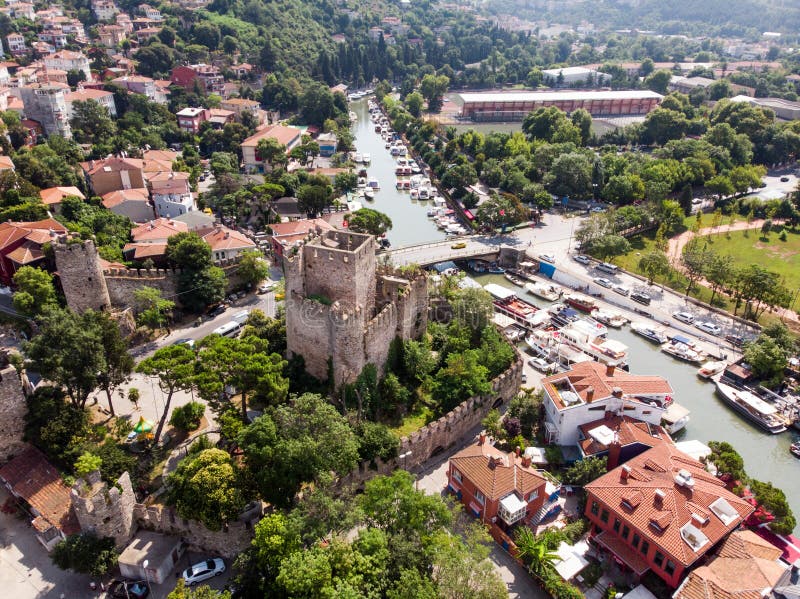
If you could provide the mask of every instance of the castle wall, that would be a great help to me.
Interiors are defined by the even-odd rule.
[[[357,306],[354,310],[337,303],[331,307],[331,335],[334,381],[337,387],[344,383],[353,382],[367,363],[365,333],[365,315],[363,310]]]
[[[24,418],[27,412],[27,405],[23,391],[22,383],[13,366],[8,366],[0,371],[0,431],[0,463],[5,462],[19,452],[25,445],[23,441],[24,424]]]
[[[411,280],[404,293],[397,299],[398,315],[397,321],[398,334],[403,339],[417,339],[426,331],[428,320],[428,284],[426,276],[420,275]]]
[[[132,306],[134,294],[137,290],[147,286],[159,289],[164,297],[173,297],[177,292],[177,284],[178,272],[167,270],[161,270],[109,269],[104,274],[110,300],[115,307],[128,307]]]
[[[112,488],[102,481],[98,470],[75,483],[71,491],[72,505],[82,530],[93,530],[98,536],[114,538],[116,546],[120,548],[124,547],[135,532],[134,514],[135,497],[128,472],[123,473]]]
[[[323,381],[328,379],[328,357],[333,355],[331,339],[333,329],[331,322],[330,307],[313,300],[306,299],[296,294],[292,295],[286,294],[286,321],[288,348],[292,354],[304,356],[306,372]]]
[[[371,363],[375,365],[382,374],[390,346],[397,333],[397,324],[398,312],[395,304],[387,304],[379,314],[367,324],[364,335],[364,345],[365,363]]]
[[[169,535],[179,536],[189,544],[190,550],[218,555],[232,560],[240,553],[249,547],[253,534],[253,529],[260,517],[260,510],[249,515],[245,514],[241,519],[227,524],[219,531],[211,531],[198,521],[182,519],[171,506],[151,505],[135,504],[132,516],[141,528]]]
[[[64,239],[53,243],[54,252],[62,288],[67,301],[68,307],[77,312],[83,312],[89,309],[102,310],[110,308],[111,301],[94,242],[90,240],[74,243],[66,243]]]
[[[402,460],[398,458],[385,462],[377,458],[373,464],[364,461],[354,470],[340,479],[339,484],[346,485],[359,485],[375,476],[388,474],[398,467],[411,470],[423,464],[434,455],[454,445],[479,426],[481,422],[497,402],[506,403],[519,391],[523,369],[522,357],[517,352],[517,358],[507,370],[492,380],[492,392],[486,395],[469,398],[435,421],[401,439],[397,454],[408,456]]]

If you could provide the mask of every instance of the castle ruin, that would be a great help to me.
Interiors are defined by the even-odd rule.
[[[427,327],[427,278],[423,272],[407,276],[388,267],[377,267],[375,238],[370,235],[337,230],[313,233],[304,243],[286,253],[283,264],[286,283],[286,323],[289,354],[303,356],[307,372],[321,380],[331,380],[336,386],[353,381],[369,362],[382,371],[393,338],[409,339],[419,337]]]

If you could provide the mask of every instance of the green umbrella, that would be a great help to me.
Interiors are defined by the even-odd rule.
[[[145,433],[151,432],[155,424],[145,419],[142,415],[137,424],[134,426],[133,431],[140,434]]]

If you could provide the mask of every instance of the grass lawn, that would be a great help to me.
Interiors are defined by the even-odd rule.
[[[742,231],[703,237],[709,242],[709,248],[721,255],[728,255],[732,257],[736,265],[747,265],[755,263],[777,274],[784,279],[786,287],[791,290],[797,289],[800,285],[800,233],[786,228],[786,242],[779,239],[780,233],[771,232],[766,238],[762,236],[760,230]]]
[[[434,419],[434,413],[429,407],[422,405],[412,413],[405,416],[400,424],[390,429],[399,437],[406,436],[418,430],[430,422]]]

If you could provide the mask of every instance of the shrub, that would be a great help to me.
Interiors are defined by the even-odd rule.
[[[116,565],[118,556],[115,550],[114,541],[111,537],[99,538],[92,532],[84,532],[70,535],[55,546],[51,554],[51,559],[56,566],[63,570],[71,569],[77,572],[97,577],[104,575]]]
[[[170,419],[169,424],[174,427],[185,431],[189,431],[197,429],[205,411],[205,405],[198,402],[191,402],[179,407],[174,410]]]
[[[83,477],[101,468],[102,462],[101,458],[87,451],[82,454],[75,462],[74,469],[77,476]]]

